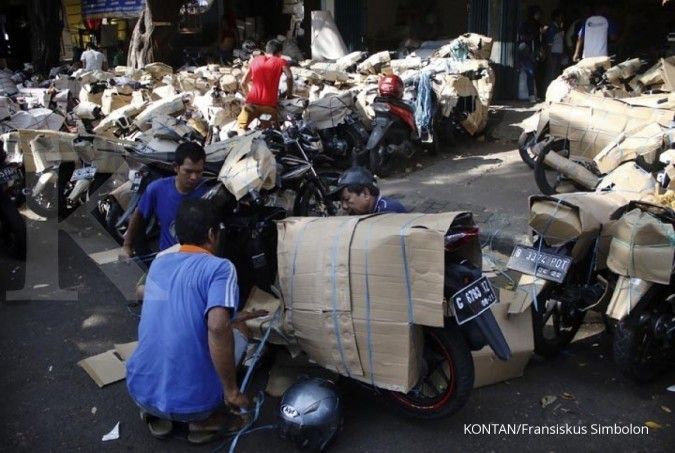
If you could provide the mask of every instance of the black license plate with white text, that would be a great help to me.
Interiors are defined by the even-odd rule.
[[[543,252],[531,247],[517,245],[514,249],[507,265],[508,268],[519,272],[559,283],[562,283],[572,263],[572,258],[565,255],[560,255]]]
[[[492,286],[487,277],[483,276],[460,290],[452,296],[455,313],[456,322],[461,325],[477,317],[492,305],[497,302],[497,296]]]

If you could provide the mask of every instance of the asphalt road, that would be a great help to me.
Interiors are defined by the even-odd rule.
[[[76,291],[77,300],[56,290],[54,281],[41,287],[41,279],[47,283],[56,263],[51,261],[31,270],[29,290],[42,295],[31,299],[8,300],[8,291],[22,289],[25,277],[25,266],[9,259],[0,250],[0,358],[3,362],[0,377],[0,451],[211,451],[214,446],[193,447],[180,440],[158,441],[150,436],[127,395],[124,383],[115,383],[101,390],[77,364],[79,360],[110,349],[114,344],[136,340],[138,318],[127,309],[126,300],[117,288],[68,234],[60,232],[58,236],[59,288]],[[413,420],[398,415],[382,404],[370,391],[344,380],[339,385],[344,404],[344,425],[330,450],[336,452],[358,451],[367,452],[404,451],[426,452],[465,451],[672,451],[675,444],[675,426],[671,410],[675,410],[675,393],[666,391],[675,381],[675,373],[671,372],[649,385],[637,386],[618,375],[611,358],[611,338],[605,333],[573,344],[558,358],[551,360],[532,359],[522,378],[475,390],[465,408],[451,418],[434,421]],[[470,434],[465,429],[480,430],[473,424],[505,424],[539,426],[586,427],[586,435],[563,434],[559,435]],[[238,452],[275,451],[295,451],[272,431],[259,431],[242,440]],[[593,435],[596,426],[644,426],[649,420],[662,427],[641,435]],[[277,400],[269,397],[265,403],[261,425],[272,423]],[[120,421],[120,439],[103,443],[100,438],[113,428]],[[251,391],[263,388],[268,368],[260,368]],[[452,168],[462,173],[466,171],[459,159],[456,165],[445,164],[442,173],[453,177]],[[496,172],[519,171],[508,159]],[[555,402],[542,409],[541,398],[551,395],[557,397]],[[522,203],[522,192],[513,196],[513,203]],[[45,228],[37,221],[30,228]],[[44,242],[45,250],[54,244]],[[95,243],[96,235],[87,238]],[[503,192],[499,199],[508,199]]]

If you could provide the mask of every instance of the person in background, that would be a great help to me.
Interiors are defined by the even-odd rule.
[[[546,68],[546,84],[547,86],[556,78],[561,74],[563,68],[566,63],[567,58],[564,51],[564,35],[565,31],[563,21],[563,12],[559,9],[555,9],[552,14],[552,19],[545,33],[545,41],[548,53]]]
[[[90,41],[87,45],[87,49],[80,55],[80,60],[83,64],[83,68],[87,71],[102,70],[108,70],[108,64],[106,56],[102,52],[98,51],[97,47],[94,43]]]
[[[542,12],[539,7],[533,6],[528,9],[528,19],[519,26],[518,37],[517,55],[520,69],[525,72],[527,79],[528,94],[531,102],[536,102],[537,98],[535,74],[537,67],[537,62],[541,60],[543,51],[541,38],[542,32],[542,23],[541,25]]]
[[[600,1],[594,9],[594,15],[590,16],[584,23],[579,32],[575,51],[573,59],[575,62],[579,61],[583,58],[588,58],[604,56],[608,56],[608,39],[613,41],[617,39],[617,29],[615,24],[612,20],[608,18],[608,9],[606,1]]]
[[[270,40],[266,45],[265,54],[253,58],[244,74],[241,84],[242,92],[246,97],[246,101],[237,120],[239,134],[243,134],[251,122],[263,114],[271,114],[274,122],[276,122],[278,111],[279,83],[282,73],[286,75],[286,82],[287,86],[286,97],[291,98],[293,90],[293,76],[287,62],[281,57],[282,45],[278,40]]]
[[[577,17],[569,26],[566,31],[565,40],[567,49],[567,53],[571,59],[573,57],[578,39],[579,32],[583,26],[587,18],[592,15],[592,8],[588,5],[584,5],[581,9]]]
[[[400,213],[406,213],[407,211],[403,205],[398,201],[394,199],[382,196],[375,178],[371,172],[363,167],[355,166],[344,171],[338,180],[336,189],[331,192],[331,198],[340,200],[344,211],[351,215],[358,215],[389,212]]]
[[[249,404],[248,398],[240,392],[237,381],[236,371],[248,345],[248,333],[244,321],[268,314],[263,311],[237,313],[239,301],[236,270],[229,260],[214,256],[220,233],[218,217],[208,200],[187,200],[181,204],[176,217],[176,233],[181,245],[179,251],[159,256],[152,264],[148,274],[144,301],[138,331],[138,346],[127,362],[127,388],[132,400],[141,408],[141,416],[153,436],[160,438],[170,435],[176,422],[188,423],[187,441],[197,445],[217,439],[226,428],[237,430],[243,422],[225,411],[226,407],[245,409]]]
[[[115,50],[115,53],[112,59],[112,67],[123,66],[126,64],[126,56],[124,50],[124,43],[120,40]]]
[[[122,258],[131,257],[137,252],[137,239],[141,236],[147,222],[151,219],[153,215],[157,217],[160,228],[160,240],[159,244],[160,252],[178,243],[175,231],[175,221],[179,206],[184,199],[193,198],[200,198],[209,190],[202,182],[202,175],[206,158],[205,152],[202,146],[193,142],[180,143],[175,152],[174,169],[177,175],[156,180],[150,183],[143,194],[136,209],[129,222],[129,226],[124,238],[121,256]]]

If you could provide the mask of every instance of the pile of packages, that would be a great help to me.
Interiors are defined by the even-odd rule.
[[[660,59],[654,66],[645,69],[645,62],[637,58],[630,59],[613,66],[609,57],[599,57],[583,59],[578,63],[565,69],[562,74],[549,85],[546,94],[546,102],[562,102],[572,90],[579,91],[609,98],[630,98],[647,96],[656,93],[671,93],[675,87],[675,56]]]
[[[142,142],[147,145],[168,125],[190,129],[208,143],[224,140],[233,128],[244,98],[240,90],[242,77],[247,67],[248,61],[236,59],[233,64],[182,68],[177,71],[162,63],[152,63],[140,69],[119,66],[107,71],[68,71],[67,67],[55,68],[46,81],[25,72],[0,71],[0,133],[24,129],[34,129],[93,134]],[[291,67],[295,81],[295,96],[313,102],[336,95],[349,100],[366,127],[370,128],[374,114],[370,106],[376,94],[378,80],[381,75],[395,73],[400,74],[407,84],[405,99],[413,103],[416,99],[416,81],[421,71],[429,71],[440,108],[449,114],[458,104],[466,111],[461,122],[471,135],[481,132],[487,121],[487,109],[492,97],[494,74],[488,63],[492,39],[468,33],[441,47],[433,55],[422,58],[412,54],[403,59],[392,59],[392,53],[385,51],[368,56],[366,52],[355,52],[331,61],[303,60]],[[297,106],[297,102],[283,102],[281,108]],[[285,91],[286,82],[282,79],[280,86]]]

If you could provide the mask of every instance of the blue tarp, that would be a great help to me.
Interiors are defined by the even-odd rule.
[[[84,18],[99,18],[106,17],[129,18],[138,17],[145,7],[145,0],[82,0],[82,14]]]

